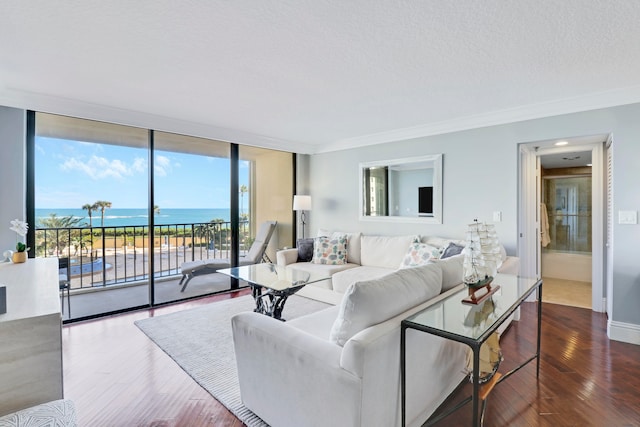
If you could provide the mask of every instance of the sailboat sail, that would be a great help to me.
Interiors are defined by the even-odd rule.
[[[483,286],[491,282],[497,271],[498,263],[500,259],[500,247],[494,225],[479,222],[475,219],[473,223],[468,225],[468,229],[466,233],[466,239],[467,243],[464,252],[463,275],[463,282],[469,286],[473,287],[478,286]]]

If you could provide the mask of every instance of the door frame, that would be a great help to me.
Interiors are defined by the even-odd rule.
[[[521,266],[521,274],[533,277],[541,278],[541,253],[539,219],[540,193],[540,166],[539,156],[545,154],[582,151],[592,151],[592,310],[598,312],[605,312],[606,302],[603,295],[605,276],[605,244],[604,233],[606,221],[606,162],[604,146],[603,142],[584,144],[579,144],[579,138],[563,138],[563,140],[574,140],[576,143],[559,147],[550,145],[548,141],[531,142],[519,144],[519,179],[518,204],[519,208],[518,217],[518,250]]]

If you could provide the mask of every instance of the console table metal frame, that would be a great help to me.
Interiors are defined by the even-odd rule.
[[[536,378],[539,378],[540,362],[540,350],[542,307],[542,280],[538,279],[535,284],[528,289],[491,325],[476,339],[449,332],[445,330],[416,323],[404,319],[401,324],[401,396],[402,426],[406,426],[406,329],[412,329],[432,334],[469,345],[473,352],[473,382],[472,395],[466,398],[453,407],[442,414],[428,419],[422,426],[429,426],[435,424],[471,401],[473,409],[472,418],[472,426],[482,426],[488,395],[483,401],[481,414],[478,416],[480,387],[479,380],[479,356],[481,346],[520,306],[533,292],[537,290],[537,332],[536,353],[517,367],[501,376],[493,385],[494,386],[503,381],[535,359],[536,363]],[[462,293],[457,293],[447,298],[459,298]]]

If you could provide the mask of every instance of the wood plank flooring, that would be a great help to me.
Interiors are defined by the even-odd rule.
[[[81,426],[208,426],[241,427],[241,423],[196,383],[133,324],[134,320],[186,309],[247,293],[242,291],[151,310],[147,310],[64,326],[63,334],[65,397],[75,400]],[[497,386],[489,396],[485,421],[485,426],[640,426],[640,347],[608,340],[606,336],[606,316],[586,309],[543,303],[543,321],[542,354],[540,379],[536,379],[534,362]],[[530,355],[535,349],[535,303],[524,303],[522,311],[522,321],[513,323],[503,336],[501,344],[505,359],[499,371],[506,372]],[[438,424],[444,426],[470,425],[471,405],[467,406]],[[452,404],[469,393],[469,385],[465,384],[445,405]]]
[[[206,426],[239,427],[243,425],[238,419],[201,387],[132,323],[136,320],[186,309],[245,294],[246,290],[191,301],[161,308],[140,311],[63,326],[63,360],[65,397],[74,400],[78,413],[80,426],[102,427],[121,426]]]
[[[606,336],[606,316],[586,309],[543,303],[543,312],[540,377],[536,379],[535,360],[495,388],[488,399],[484,425],[491,426],[640,426],[640,383],[636,380],[640,374],[640,346],[608,340]],[[536,303],[523,303],[521,322],[513,322],[500,341],[504,357],[499,372],[506,372],[515,367],[535,352],[536,320]],[[444,420],[443,425],[471,425],[471,404]],[[466,383],[463,388],[450,398],[447,407],[472,393],[470,385]]]

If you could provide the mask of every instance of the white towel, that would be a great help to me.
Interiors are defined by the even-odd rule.
[[[540,216],[541,238],[541,244],[544,248],[550,243],[549,232],[548,216],[546,206],[543,202],[540,205]]]

